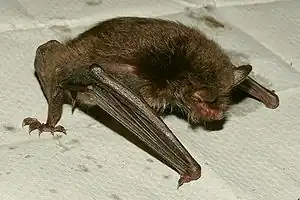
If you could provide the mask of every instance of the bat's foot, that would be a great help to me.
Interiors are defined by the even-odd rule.
[[[28,117],[29,118],[25,118],[22,123],[22,127],[27,126],[28,124],[29,128],[29,135],[32,131],[37,130],[39,131],[39,136],[44,132],[50,132],[53,136],[54,134],[54,132],[60,132],[66,134],[66,131],[64,127],[60,125],[54,127],[43,123],[40,123],[36,118],[32,118]]]

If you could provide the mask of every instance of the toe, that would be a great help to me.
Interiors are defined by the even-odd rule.
[[[22,123],[22,127],[29,125],[29,134],[33,131],[40,128],[41,124],[36,118],[32,118],[28,117],[29,118],[25,118]]]
[[[37,121],[37,122],[30,124],[29,125],[29,134],[33,131],[40,128],[41,124],[41,123]]]
[[[24,127],[24,126],[32,124],[37,122],[39,121],[35,118],[28,117],[24,119],[22,123],[22,127]]]
[[[63,126],[59,125],[55,127],[53,131],[56,132],[61,132],[65,134],[66,136],[66,130]]]

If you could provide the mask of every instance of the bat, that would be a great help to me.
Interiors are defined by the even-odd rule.
[[[42,123],[36,118],[30,117],[24,118],[22,126],[29,125],[29,133],[35,130],[39,130],[39,135],[44,132],[61,132],[66,134],[65,128],[58,124],[63,111],[63,104],[67,103],[72,105],[72,111],[77,105],[98,106],[114,118],[135,135],[147,146],[155,152],[174,170],[179,174],[178,187],[201,177],[201,167],[180,142],[174,134],[161,119],[160,115],[165,112],[167,108],[177,109],[186,114],[190,121],[194,122],[222,120],[230,106],[230,96],[234,90],[240,89],[262,102],[268,108],[275,109],[279,104],[279,99],[275,92],[266,88],[247,75],[253,70],[251,65],[234,66],[230,59],[219,45],[196,28],[187,26],[179,22],[154,18],[132,17],[116,17],[99,23],[72,39],[62,42],[51,40],[37,47],[34,63],[35,72],[48,104],[48,114],[46,122]]]

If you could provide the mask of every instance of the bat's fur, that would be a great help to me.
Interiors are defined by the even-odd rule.
[[[45,66],[41,69],[36,69],[36,71],[47,70],[52,67],[59,68],[58,65],[67,65],[69,69],[85,66],[88,66],[93,63],[119,63],[128,64],[128,67],[120,68],[106,68],[123,82],[133,89],[139,92],[152,108],[158,111],[163,111],[168,106],[175,106],[184,112],[192,121],[209,120],[219,119],[223,117],[223,112],[229,107],[229,95],[234,85],[235,87],[234,72],[235,67],[231,62],[229,58],[215,42],[209,39],[197,29],[186,26],[178,22],[169,21],[158,19],[122,17],[123,18],[116,18],[100,23],[77,37],[62,44],[54,42],[52,50],[55,50],[54,54],[48,55],[55,58],[48,58],[43,60],[50,60],[58,63]],[[47,82],[54,86],[55,75],[52,72],[45,71],[44,74],[53,80]],[[200,95],[194,95],[198,90]],[[66,79],[66,74],[62,76]],[[246,76],[247,72],[243,75]]]
[[[206,38],[199,30],[185,26],[178,22],[174,22],[157,19],[133,18],[116,18],[104,23],[100,23],[96,26],[72,40],[67,42],[67,46],[84,51],[97,63],[101,62],[118,63],[124,63],[134,66],[128,74],[127,72],[128,77],[120,77],[122,80],[128,80],[128,84],[131,88],[135,87],[142,95],[149,105],[156,110],[164,111],[167,106],[177,106],[194,121],[200,120],[200,118],[209,119],[210,116],[199,115],[195,109],[195,104],[191,98],[194,92],[205,87],[209,88],[207,92],[211,92],[211,88],[217,88],[217,94],[212,94],[217,97],[214,106],[224,110],[228,108],[228,95],[233,84],[233,67],[228,56],[224,54],[220,47],[214,42]],[[123,72],[119,74],[123,76]]]

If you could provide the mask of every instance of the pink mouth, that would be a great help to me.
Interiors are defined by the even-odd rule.
[[[222,110],[216,108],[212,108],[207,105],[208,104],[202,103],[197,103],[196,106],[196,113],[202,118],[204,118],[214,120],[220,120],[224,117],[223,112]]]

